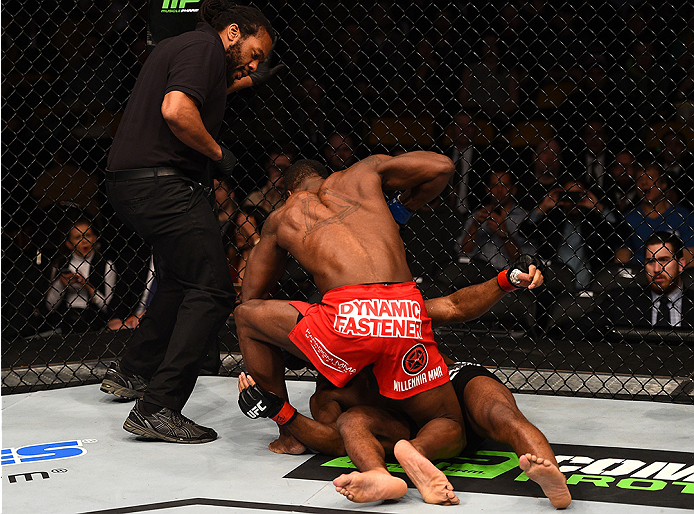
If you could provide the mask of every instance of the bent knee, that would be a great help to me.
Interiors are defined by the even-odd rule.
[[[243,329],[252,325],[253,313],[261,302],[261,300],[249,300],[238,305],[234,310],[234,319],[237,329]]]

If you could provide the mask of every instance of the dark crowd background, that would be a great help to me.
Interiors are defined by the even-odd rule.
[[[692,347],[691,264],[694,241],[694,8],[690,2],[620,1],[591,2],[531,1],[456,2],[416,0],[403,6],[388,2],[307,1],[302,3],[279,1],[256,3],[280,34],[272,64],[284,63],[288,68],[263,86],[230,95],[221,139],[239,158],[233,179],[217,185],[215,194],[234,281],[240,285],[247,256],[267,214],[282,203],[281,170],[297,158],[317,158],[335,171],[371,154],[426,149],[448,154],[458,168],[449,188],[401,229],[412,271],[426,297],[437,296],[492,277],[523,252],[541,257],[547,282],[541,292],[509,295],[480,320],[438,331],[443,348],[456,358],[474,360],[497,370],[512,390],[654,399],[691,402]],[[32,3],[12,0],[2,2],[2,393],[94,382],[122,348],[156,284],[149,272],[150,251],[142,240],[122,225],[105,199],[103,176],[110,143],[141,66],[156,40],[152,17],[177,1],[138,3],[123,0]],[[679,278],[685,299],[679,318],[663,328],[647,312],[600,316],[632,294],[649,294],[642,242],[654,231],[674,232],[683,243],[685,268]],[[55,278],[74,254],[69,237],[84,238],[85,226],[99,263],[92,266],[105,300],[96,312],[87,313],[76,292],[64,291]],[[319,299],[310,277],[292,261],[275,294],[277,298]],[[209,373],[235,373],[240,369],[232,317],[220,336],[221,363],[213,354]],[[638,215],[653,206],[654,217]],[[310,371],[299,369],[296,376],[311,376]]]

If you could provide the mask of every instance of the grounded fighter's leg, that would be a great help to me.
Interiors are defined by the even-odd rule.
[[[468,419],[475,431],[482,436],[507,444],[512,447],[519,457],[520,466],[529,478],[539,484],[553,505],[558,508],[566,508],[571,502],[571,498],[564,475],[559,471],[554,453],[546,438],[520,411],[511,392],[502,384],[492,378],[484,376],[477,376],[469,381],[464,390],[464,401]]]
[[[405,481],[390,474],[385,465],[385,447],[392,449],[397,440],[410,437],[410,430],[406,420],[395,417],[386,411],[370,407],[354,407],[341,415],[338,419],[337,425],[348,455],[359,471],[341,475],[333,481],[337,492],[355,502],[369,502],[400,498],[407,492],[407,485]]]

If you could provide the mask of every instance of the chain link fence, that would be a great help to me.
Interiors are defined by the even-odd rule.
[[[428,299],[495,277],[523,252],[540,257],[546,282],[540,290],[511,293],[478,320],[438,330],[440,345],[449,356],[489,366],[513,391],[691,402],[694,361],[694,295],[691,266],[694,237],[694,8],[675,2],[411,2],[406,5],[318,0],[299,4],[281,1],[258,5],[280,34],[273,59],[289,68],[265,85],[230,95],[222,138],[239,158],[234,180],[219,184],[215,192],[232,275],[240,285],[246,257],[267,213],[282,203],[281,170],[297,157],[318,158],[335,171],[371,154],[424,149],[448,154],[457,165],[448,190],[415,215],[401,231],[413,274]],[[103,179],[107,152],[137,75],[156,37],[154,19],[171,29],[168,16],[198,7],[195,1],[159,0],[146,5],[125,0],[29,3],[7,0],[2,10],[2,394],[98,382],[109,362],[120,355],[154,287],[148,246],[121,223],[105,199]],[[232,316],[203,369],[212,374],[236,374],[242,365]],[[89,279],[101,300],[96,308],[87,306],[79,285],[60,282],[61,272],[75,256],[94,247]],[[315,301],[320,298],[310,276],[295,262],[290,262],[275,297]],[[673,243],[644,244],[657,231],[678,234],[683,252],[673,257]],[[288,363],[290,376],[311,378],[313,373],[297,363]],[[663,289],[672,292],[669,312],[659,315]]]

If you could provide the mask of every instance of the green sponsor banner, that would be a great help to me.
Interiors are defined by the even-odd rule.
[[[164,39],[195,29],[197,22],[197,17],[201,0],[149,0],[148,5],[148,42],[155,45]]]
[[[598,447],[552,444],[561,468],[567,478],[567,484],[574,499],[579,500],[694,509],[694,453],[624,448]],[[529,479],[518,466],[518,456],[509,448],[494,442],[487,442],[476,452],[434,463],[449,479],[456,491],[539,497],[543,496],[540,487]],[[284,477],[292,478],[330,481],[341,474],[351,472],[357,469],[348,457],[332,458],[320,455],[316,455]],[[403,478],[412,486],[402,469],[392,457],[386,465],[390,472]]]

